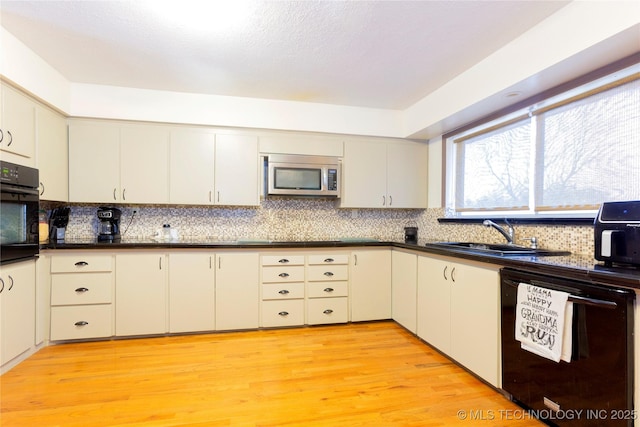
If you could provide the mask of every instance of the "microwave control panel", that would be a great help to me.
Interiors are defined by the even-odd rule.
[[[337,173],[338,175],[337,169],[328,169],[328,190],[333,191],[337,191],[338,189],[338,180]]]

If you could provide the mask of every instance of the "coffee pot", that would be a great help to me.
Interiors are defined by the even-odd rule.
[[[121,213],[120,209],[113,207],[100,207],[97,212],[97,216],[100,221],[98,225],[98,241],[119,241],[121,236],[120,233],[120,223]]]

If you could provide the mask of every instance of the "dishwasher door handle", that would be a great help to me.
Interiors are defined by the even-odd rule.
[[[580,304],[593,306],[601,308],[612,309],[617,308],[617,303],[612,301],[608,301],[604,300],[585,297],[569,294],[568,301]],[[520,283],[528,283],[524,281],[520,282],[508,279],[503,279],[503,283],[504,282],[513,287],[517,288]],[[553,285],[549,286],[542,285],[531,283],[534,286],[541,287],[547,289],[554,290]]]

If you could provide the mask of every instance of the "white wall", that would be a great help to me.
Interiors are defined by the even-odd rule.
[[[301,131],[307,131],[391,137],[429,139],[467,121],[478,118],[507,101],[501,95],[506,90],[524,82],[528,91],[559,83],[556,79],[574,77],[587,71],[584,67],[594,67],[600,62],[621,58],[624,53],[638,48],[638,37],[640,33],[640,6],[633,1],[576,1],[571,3],[503,48],[404,111],[362,108],[310,103],[178,93],[73,83],[68,81],[4,29],[0,33],[0,74],[69,115],[81,117],[93,117]]]

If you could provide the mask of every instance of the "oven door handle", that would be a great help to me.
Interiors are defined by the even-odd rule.
[[[604,300],[585,297],[569,294],[568,300],[575,303],[603,308],[608,309],[613,309],[617,308],[617,303],[612,301],[608,301]],[[517,288],[520,283],[527,283],[525,282],[518,282],[513,280],[507,279],[503,279],[503,282],[513,287]],[[551,287],[546,287],[549,289],[554,289]],[[537,286],[544,287],[546,286],[534,285]]]
[[[39,195],[39,191],[37,187],[33,188],[29,187],[25,187],[13,185],[12,184],[2,183],[1,188],[1,192],[6,193],[32,195]]]

